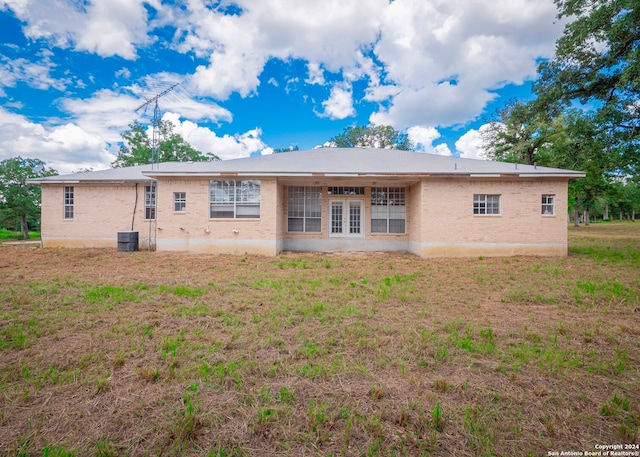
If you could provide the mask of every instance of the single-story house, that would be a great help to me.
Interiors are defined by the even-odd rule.
[[[42,188],[42,242],[44,247],[117,247],[120,233],[138,233],[140,248],[161,251],[276,255],[282,251],[334,252],[339,251],[407,251],[423,257],[460,256],[540,255],[561,256],[567,255],[567,184],[570,179],[584,177],[584,172],[385,149],[347,148],[324,148],[214,162],[164,163],[79,173],[30,180]]]

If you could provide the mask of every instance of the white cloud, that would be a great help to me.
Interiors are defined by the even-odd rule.
[[[407,133],[411,142],[415,145],[417,150],[440,155],[451,156],[451,152],[446,144],[443,143],[435,146],[432,144],[435,140],[441,137],[441,134],[435,128],[431,127],[414,126],[407,129]]]
[[[324,85],[325,81],[324,72],[319,63],[315,62],[309,62],[307,66],[308,74],[308,78],[304,81],[308,84],[313,85]]]
[[[381,102],[389,99],[396,96],[403,90],[399,87],[394,85],[370,85],[366,90],[364,100],[368,101],[377,102]]]
[[[262,132],[259,128],[253,129],[241,134],[219,136],[213,131],[208,128],[200,126],[196,123],[187,120],[181,121],[179,115],[170,112],[164,114],[163,119],[168,120],[175,126],[175,133],[179,134],[190,144],[195,148],[204,153],[212,153],[224,160],[243,157],[247,157],[253,153],[269,153],[273,151],[271,148],[267,148],[266,144],[260,139]]]
[[[179,26],[183,37],[176,47],[183,52],[193,52],[200,57],[208,57],[208,65],[200,65],[193,76],[192,84],[203,94],[225,100],[234,90],[244,97],[254,94],[259,84],[259,77],[267,61],[271,58],[283,59],[298,58],[310,61],[308,82],[312,84],[324,81],[320,72],[320,67],[333,72],[367,67],[362,52],[362,47],[375,41],[378,33],[381,16],[388,4],[388,0],[370,0],[366,3],[359,0],[326,0],[322,2],[301,2],[297,0],[273,0],[257,2],[250,0],[240,0],[236,2],[243,11],[240,15],[229,16],[206,6],[204,0],[192,0],[188,5],[187,12],[180,17]]]
[[[562,24],[555,23],[555,8],[552,1],[510,0],[452,0],[445,2],[418,0],[395,0],[386,10],[382,24],[380,39],[375,45],[374,51],[386,70],[386,80],[396,85],[400,89],[390,105],[371,117],[372,122],[390,124],[400,128],[416,124],[449,126],[466,122],[477,117],[495,96],[491,91],[510,83],[520,84],[535,75],[537,57],[552,55],[555,41],[562,31]],[[368,98],[375,100],[375,84]]]
[[[237,1],[243,13],[231,16],[205,6],[204,0],[192,0],[182,17],[179,49],[208,59],[208,63],[197,67],[191,82],[199,93],[225,99],[234,91],[244,97],[256,94],[264,66],[272,58],[284,59],[299,58],[307,61],[307,85],[327,84],[325,73],[337,74],[346,85],[362,80],[369,82],[363,100],[384,103],[370,120],[375,123],[389,124],[401,129],[413,125],[436,125],[447,126],[464,123],[477,117],[495,96],[494,91],[508,84],[521,84],[535,75],[537,58],[551,55],[563,25],[555,21],[555,8],[552,0],[453,0],[446,2],[431,0],[406,0],[361,2],[356,0],[327,0],[323,2],[303,3],[293,0]],[[349,115],[342,110],[332,111],[338,98],[347,94],[336,89],[321,114],[340,120]]]
[[[147,14],[143,0],[112,0],[108,1],[92,0],[87,3],[70,0],[5,0],[4,4],[14,11],[18,18],[25,23],[24,32],[29,39],[45,39],[57,47],[65,48],[72,47],[77,50],[92,52],[104,57],[117,55],[127,59],[134,59],[136,55],[136,46],[148,44],[153,40],[147,35]],[[161,8],[157,1],[152,1],[154,7]]]
[[[331,118],[332,119],[344,119],[354,115],[355,111],[353,105],[353,96],[351,87],[346,84],[339,84],[332,87],[330,95],[328,99],[322,103],[324,110],[322,116]]]
[[[464,84],[456,85],[445,82],[444,83],[428,85],[418,89],[404,88],[398,95],[394,97],[392,105],[387,109],[382,108],[370,116],[370,121],[375,124],[392,125],[399,129],[418,124],[447,126],[464,123],[473,120],[484,108],[489,101],[496,97],[496,94]]]
[[[438,155],[449,156],[453,155],[452,154],[447,144],[441,143],[443,144],[436,145],[433,150],[434,151],[425,151],[427,152],[431,152]]]
[[[148,106],[146,112],[142,109],[135,111],[145,103],[143,92],[147,99],[152,97],[162,91],[161,89],[143,89],[138,86],[122,87],[118,91],[105,89],[94,93],[91,97],[79,99],[64,99],[60,101],[64,110],[69,113],[76,124],[85,130],[101,137],[112,144],[121,140],[120,133],[126,130],[129,124],[136,118],[147,122],[153,115],[154,103]],[[185,92],[176,89],[159,99],[159,106],[163,112],[168,111],[178,113],[180,117],[195,121],[230,122],[233,118],[229,111],[212,102],[193,99]]]
[[[489,124],[485,124],[477,129],[471,129],[464,134],[456,141],[455,146],[456,150],[462,158],[481,159],[486,159],[486,152],[483,147],[483,136],[489,128]]]
[[[0,160],[17,156],[39,158],[61,173],[70,173],[81,168],[105,168],[115,158],[110,155],[102,138],[88,133],[76,125],[72,123],[50,128],[28,121],[25,117],[12,113],[0,107],[0,152]]]
[[[103,169],[108,168],[118,153],[118,147],[115,143],[121,140],[118,132],[126,130],[126,126],[117,132],[108,131],[108,138],[91,133],[86,129],[74,123],[50,127],[31,122],[23,116],[12,113],[0,107],[0,160],[17,156],[39,158],[62,174],[71,173],[83,168]],[[268,153],[273,151],[260,138],[262,131],[258,128],[240,134],[219,136],[208,128],[189,121],[181,121],[179,114],[168,112],[162,118],[169,120],[176,126],[175,132],[183,136],[192,146],[205,153],[213,153],[224,159],[246,157],[254,153]]]
[[[48,54],[39,55],[39,61],[35,63],[24,58],[20,58],[12,60],[0,55],[0,89],[3,87],[14,87],[18,82],[22,82],[33,88],[41,90],[55,89],[62,91],[70,84],[71,80],[68,78],[55,78],[51,76],[51,71],[55,66]]]
[[[131,77],[131,73],[129,69],[125,67],[123,67],[115,73],[115,75],[117,78],[122,77],[126,79],[128,79]]]

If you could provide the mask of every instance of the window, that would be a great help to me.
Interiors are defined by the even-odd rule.
[[[473,202],[473,215],[500,215],[500,195],[475,194]]]
[[[371,233],[405,233],[406,217],[406,190],[402,187],[373,187],[371,190]]]
[[[185,212],[186,210],[186,193],[184,192],[175,192],[174,195],[174,212]]]
[[[364,195],[365,191],[365,187],[344,187],[328,187],[328,195]]]
[[[145,186],[145,219],[150,220],[154,220],[156,217],[156,188],[155,184],[151,184],[153,185]]]
[[[555,213],[555,195],[544,195],[543,193],[541,204],[542,202],[541,209],[542,215],[554,215]]]
[[[287,230],[290,232],[321,232],[322,194],[322,187],[315,187],[288,186],[288,205],[287,209],[288,215],[288,226]]]
[[[64,186],[64,219],[74,219],[74,186]]]
[[[260,218],[260,192],[261,182],[258,180],[210,180],[210,218],[230,218],[234,219],[247,218]]]

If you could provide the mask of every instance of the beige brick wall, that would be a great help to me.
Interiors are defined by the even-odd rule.
[[[42,184],[42,238],[44,247],[117,247],[117,233],[123,231],[132,231],[132,220],[134,220],[133,231],[140,231],[140,244],[146,248],[145,236],[148,232],[148,224],[144,220],[144,183],[139,183],[136,190],[135,183],[117,184],[71,184],[74,188],[74,217],[70,220],[64,219],[64,184]],[[134,208],[136,204],[136,191],[139,196],[134,218]]]
[[[159,251],[181,251],[242,254],[246,252],[268,255],[277,254],[278,200],[277,183],[275,178],[261,178],[261,202],[259,219],[210,219],[209,214],[209,178],[170,179],[161,177],[158,181],[158,202],[157,247]],[[186,211],[181,213],[174,211],[174,192],[186,192]]]
[[[425,256],[538,254],[543,255],[567,255],[567,179],[488,180],[484,179],[471,180],[432,179],[422,182],[422,200],[421,255]],[[501,215],[473,215],[473,194],[501,194]],[[541,194],[552,194],[556,196],[555,216],[542,216],[541,211]]]
[[[419,242],[421,239],[421,227],[423,214],[422,207],[422,196],[423,196],[421,183],[417,183],[407,189],[407,230],[409,234],[409,239],[413,242]]]
[[[508,255],[520,254],[567,255],[567,179],[490,180],[486,179],[424,179],[418,183],[407,188],[407,234],[395,235],[370,234],[370,187],[366,186],[366,195],[337,197],[347,199],[355,198],[363,201],[365,209],[363,241],[379,242],[390,249],[407,242],[412,252],[425,257],[437,256]],[[157,250],[223,253],[254,253],[268,255],[278,254],[285,239],[327,240],[327,214],[330,197],[327,193],[327,186],[323,186],[322,232],[318,234],[287,233],[287,187],[278,183],[276,177],[261,178],[261,206],[259,219],[209,219],[209,178],[160,178],[157,189]],[[139,232],[141,249],[146,248],[150,224],[144,220],[144,186],[148,183],[140,182],[137,187],[137,206],[135,184],[73,184],[75,192],[74,220],[65,220],[63,216],[63,184],[46,184],[42,186],[42,234],[44,247],[117,247],[117,232],[133,230]],[[501,215],[473,216],[473,194],[501,194]],[[541,214],[541,194],[556,195],[555,216],[545,216]],[[186,192],[186,212],[174,212],[174,192]]]

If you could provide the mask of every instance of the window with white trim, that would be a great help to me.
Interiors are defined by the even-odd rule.
[[[500,195],[480,194],[474,194],[473,205],[473,215],[500,215]]]
[[[151,184],[153,185],[145,186],[145,220],[154,220],[156,217],[156,188],[155,184]]]
[[[356,187],[334,186],[332,187],[328,187],[327,191],[328,195],[365,195],[365,187]]]
[[[74,218],[74,186],[64,186],[64,219],[69,219],[69,220]]]
[[[541,202],[541,209],[542,215],[555,215],[555,195],[549,194],[543,194]]]
[[[403,187],[371,187],[371,233],[405,233],[406,225],[406,189]]]
[[[184,192],[174,192],[174,212],[185,212],[186,210],[186,193]]]
[[[322,187],[288,186],[288,200],[287,211],[288,221],[287,230],[290,232],[306,232],[316,233],[321,232],[322,222],[321,224],[322,204]]]
[[[260,180],[210,180],[210,218],[228,218],[233,219],[256,218],[260,218],[260,192],[261,184]]]

